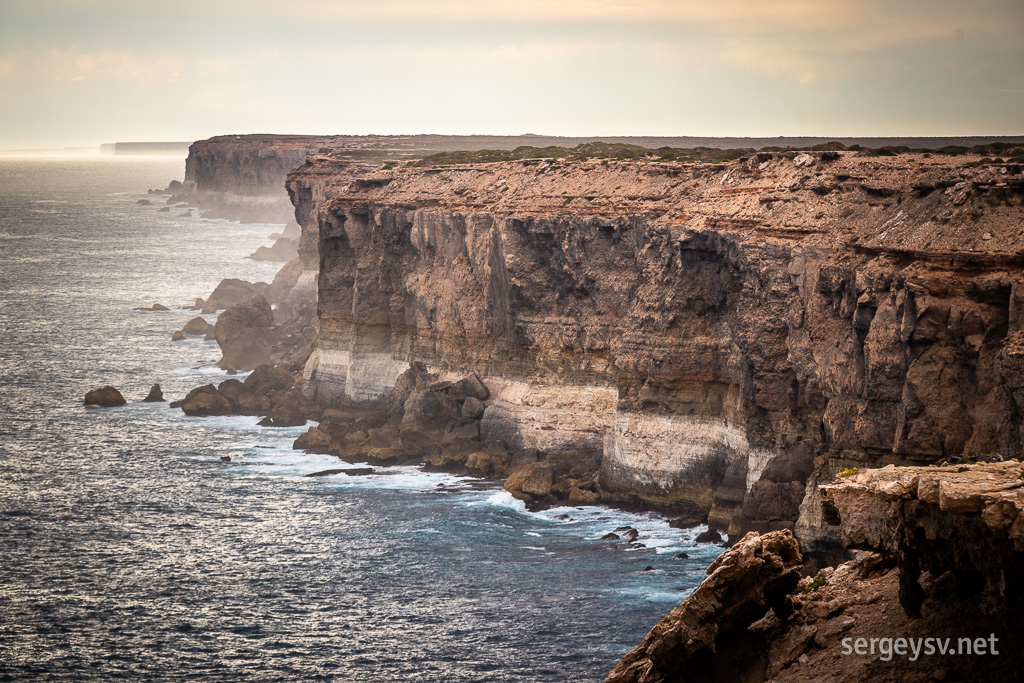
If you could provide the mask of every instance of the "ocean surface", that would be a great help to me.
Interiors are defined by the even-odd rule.
[[[195,338],[171,343],[171,334],[196,314],[183,308],[227,277],[269,281],[279,266],[244,258],[282,226],[238,224],[158,212],[165,198],[145,193],[184,175],[182,158],[0,158],[0,680],[205,679],[388,681],[598,681],[699,583],[719,547],[693,543],[699,529],[673,530],[662,517],[594,507],[528,512],[494,482],[400,468],[375,468],[375,475],[306,478],[303,474],[348,465],[331,457],[291,451],[290,444],[303,429],[259,428],[254,417],[188,418],[164,404],[139,403],[155,381],[172,401],[199,384],[221,380],[218,345]],[[83,408],[82,394],[107,383],[120,388],[129,405],[112,409]],[[599,537],[627,524],[637,529],[644,547],[633,550]],[[134,311],[157,302],[172,307],[167,313]]]

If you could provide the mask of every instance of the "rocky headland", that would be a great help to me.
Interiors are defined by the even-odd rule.
[[[303,391],[317,403],[368,406],[385,401],[412,363],[421,363],[438,383],[474,376],[489,390],[478,426],[480,443],[501,442],[517,460],[536,456],[539,470],[572,470],[576,488],[589,500],[651,506],[708,524],[737,538],[752,530],[794,529],[807,551],[840,549],[834,535],[821,525],[816,486],[847,467],[1012,455],[1019,449],[1020,321],[1023,166],[967,156],[817,152],[764,152],[722,163],[600,159],[526,159],[512,162],[381,167],[352,180],[345,162],[315,155],[288,176],[299,224],[318,235],[320,334],[304,372]],[[441,443],[440,451],[407,455],[450,461]],[[323,192],[334,167],[341,169],[332,192]]]
[[[505,488],[531,506],[598,503],[659,509],[684,525],[706,524],[737,544],[709,569],[708,580],[612,673],[611,680],[811,680],[828,659],[838,680],[907,673],[837,654],[840,634],[882,626],[895,608],[906,633],[945,634],[959,610],[984,600],[986,610],[972,625],[1002,624],[1019,615],[1019,600],[999,568],[1020,559],[1013,545],[1024,395],[1024,159],[1020,146],[930,151],[849,149],[837,144],[802,150],[638,150],[627,145],[585,145],[572,149],[415,152],[303,147],[302,159],[283,181],[301,232],[296,253],[271,284],[227,281],[197,309],[223,312],[212,330],[197,323],[183,333],[211,335],[223,349],[222,368],[252,375],[198,388],[173,405],[192,415],[240,413],[262,416],[268,426],[319,421],[295,446],[357,462],[409,464],[505,478]],[[926,670],[932,678],[961,675],[944,662]],[[942,491],[972,472],[985,480]]]

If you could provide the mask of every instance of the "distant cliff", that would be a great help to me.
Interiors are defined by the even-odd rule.
[[[300,222],[317,232],[321,333],[306,370],[308,393],[324,401],[382,401],[411,361],[420,361],[447,379],[477,373],[492,393],[480,425],[481,437],[560,458],[596,459],[600,473],[592,490],[601,500],[642,503],[699,519],[731,534],[794,527],[806,549],[827,549],[833,537],[821,527],[815,484],[852,465],[930,462],[956,457],[1019,452],[1024,402],[1024,211],[1024,177],[1018,164],[984,163],[973,157],[774,152],[722,164],[545,160],[453,166],[383,168],[357,177],[328,157],[313,157],[288,178]]]
[[[286,223],[292,218],[293,210],[284,187],[287,173],[304,162],[309,155],[330,143],[331,138],[300,136],[281,136],[247,135],[243,136],[220,136],[196,142],[191,145],[187,159],[184,186],[189,199],[197,204],[206,216],[251,222]]]

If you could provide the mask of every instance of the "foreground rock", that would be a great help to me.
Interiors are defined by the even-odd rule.
[[[729,589],[717,591],[706,601],[708,580],[651,632],[642,646],[623,659],[609,677],[609,681],[780,681],[808,683],[819,681],[930,681],[1019,680],[1024,660],[1024,632],[1018,627],[1024,615],[1024,495],[1024,465],[1016,461],[944,467],[889,467],[850,474],[820,488],[823,523],[836,525],[843,544],[856,555],[852,560],[801,579],[793,591],[770,604],[747,599],[743,586],[758,577],[740,573]],[[749,536],[713,564],[709,573],[748,542]],[[726,627],[717,632],[700,628],[711,621]],[[731,620],[727,615],[745,612],[743,619]]]
[[[160,384],[156,382],[151,388],[147,396],[143,400],[143,402],[165,402]]]
[[[104,387],[87,392],[84,397],[84,405],[94,405],[100,407],[113,407],[122,406],[127,403],[121,393],[115,388],[109,385],[104,386]]]
[[[900,603],[910,616],[919,616],[926,595],[921,576],[940,568],[953,573],[955,586],[963,593],[977,593],[977,606],[988,612],[1003,609],[1024,610],[1024,488],[1024,467],[1019,461],[940,467],[889,467],[865,471],[820,488],[824,520],[839,527],[839,538],[845,547],[874,551],[895,559],[900,572]]]
[[[787,616],[791,610],[787,598],[799,581],[802,558],[796,541],[788,530],[761,535],[751,532],[708,567],[706,579],[683,603],[660,622],[636,649],[624,658],[608,677],[608,682],[660,683],[666,681],[707,680],[742,680],[729,677],[737,672],[738,652],[742,652],[749,637],[747,629],[770,609]]]

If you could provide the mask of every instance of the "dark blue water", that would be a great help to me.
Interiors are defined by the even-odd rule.
[[[220,375],[210,365],[220,357],[214,341],[169,342],[170,334],[195,314],[179,307],[209,292],[223,276],[269,280],[276,267],[243,258],[281,226],[232,224],[157,212],[158,206],[137,206],[146,189],[183,176],[182,160],[101,158],[0,160],[0,679],[327,679],[365,681],[597,681],[699,582],[719,548],[693,545],[696,530],[674,531],[661,518],[596,508],[529,513],[494,484],[394,467],[368,477],[303,478],[302,473],[346,465],[332,458],[292,452],[289,444],[302,429],[260,428],[252,418],[187,418],[163,404],[139,403],[151,383],[160,382],[171,399]],[[79,401],[86,390],[109,383],[120,388],[130,403],[121,409],[86,409]],[[623,524],[635,525],[646,548],[628,551],[598,537]],[[132,311],[156,301],[175,308],[162,314]],[[671,559],[685,549],[691,560]]]

